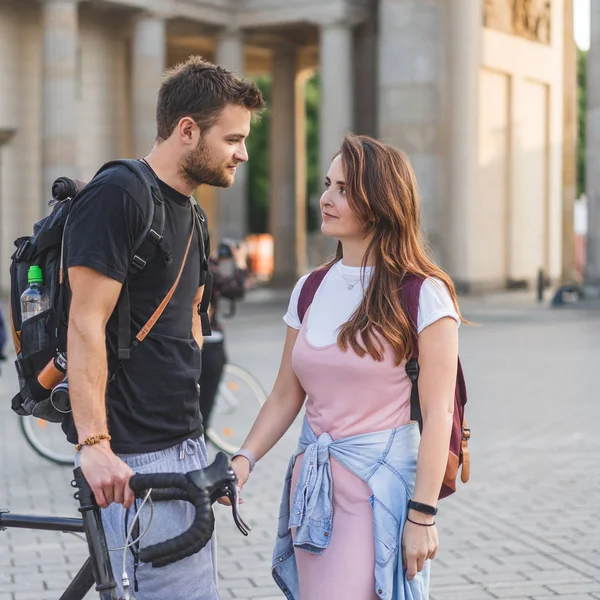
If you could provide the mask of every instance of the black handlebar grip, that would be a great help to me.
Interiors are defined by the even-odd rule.
[[[176,488],[184,491],[188,488],[185,474],[175,473],[156,473],[154,474],[136,474],[131,477],[129,481],[130,488],[136,493],[140,493],[151,488]]]
[[[160,502],[178,500],[190,502],[190,499],[187,491],[181,490],[177,488],[170,488],[168,489],[152,489],[151,498],[153,501]]]
[[[176,537],[147,547],[140,550],[140,558],[143,562],[152,563],[153,568],[166,565],[196,553],[208,543],[212,536],[214,529],[214,515],[212,511],[209,494],[204,490],[200,490],[190,487],[188,491],[190,502],[195,506],[195,515],[193,523],[188,530]]]

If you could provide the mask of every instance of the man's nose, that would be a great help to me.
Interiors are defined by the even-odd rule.
[[[236,151],[235,156],[236,160],[237,160],[241,162],[247,162],[248,160],[248,155],[247,150],[245,144],[242,144],[240,148]]]

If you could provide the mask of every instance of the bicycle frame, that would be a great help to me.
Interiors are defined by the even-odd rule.
[[[75,468],[74,473],[74,480],[71,485],[79,490],[74,494],[80,505],[79,511],[82,515],[82,519],[74,518],[11,514],[7,511],[0,509],[0,531],[9,528],[23,528],[27,529],[85,533],[90,556],[83,565],[71,583],[60,598],[60,600],[82,600],[95,583],[100,600],[119,600],[118,598],[107,545],[102,524],[100,510],[94,499],[92,492],[84,478],[80,468]]]

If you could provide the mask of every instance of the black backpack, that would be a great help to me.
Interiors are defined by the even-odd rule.
[[[64,384],[59,385],[67,372],[67,358],[66,354],[69,298],[63,265],[64,260],[63,235],[70,211],[81,189],[98,185],[97,176],[108,168],[119,165],[124,166],[135,174],[147,189],[147,200],[150,204],[147,222],[135,245],[129,268],[130,275],[141,272],[152,257],[159,249],[168,253],[163,241],[165,218],[164,201],[155,175],[147,163],[137,160],[114,160],[105,164],[88,184],[64,178],[55,181],[52,191],[54,199],[52,213],[34,224],[33,236],[21,237],[15,241],[16,250],[11,259],[10,319],[17,358],[15,362],[20,389],[12,401],[12,409],[19,415],[30,415],[52,422],[61,422],[70,410],[69,398],[52,393],[60,389],[68,391]],[[155,313],[153,324],[146,324],[145,336],[136,335],[132,339],[129,294],[126,278],[116,307],[118,326],[118,357],[120,361],[128,359],[132,349],[141,342],[166,305]],[[20,297],[28,287],[28,272],[31,265],[41,266],[44,285],[50,297],[50,308],[22,323]],[[210,335],[208,312],[212,283],[204,241],[208,235],[205,213],[194,201],[195,229],[198,233],[202,271],[206,271],[205,291],[198,311],[201,318],[203,335]],[[59,377],[53,381],[52,373],[57,373]],[[179,273],[181,273],[187,257],[187,253]],[[121,364],[111,375],[113,379]],[[175,291],[176,284],[169,294]]]

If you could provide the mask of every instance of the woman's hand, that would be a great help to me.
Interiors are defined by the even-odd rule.
[[[435,558],[439,544],[438,535],[435,525],[429,526],[415,524],[407,521],[404,528],[402,540],[402,549],[403,567],[407,572],[406,577],[408,581],[413,579],[417,573],[422,571],[426,560]],[[426,524],[433,523],[433,517],[411,510],[408,517],[413,521]]]
[[[250,464],[248,460],[241,456],[237,456],[232,461],[232,467],[237,477],[237,482],[238,498],[240,495],[243,487],[249,478],[250,470]],[[218,499],[218,502],[223,505],[230,506],[232,502],[226,497],[224,496]]]

